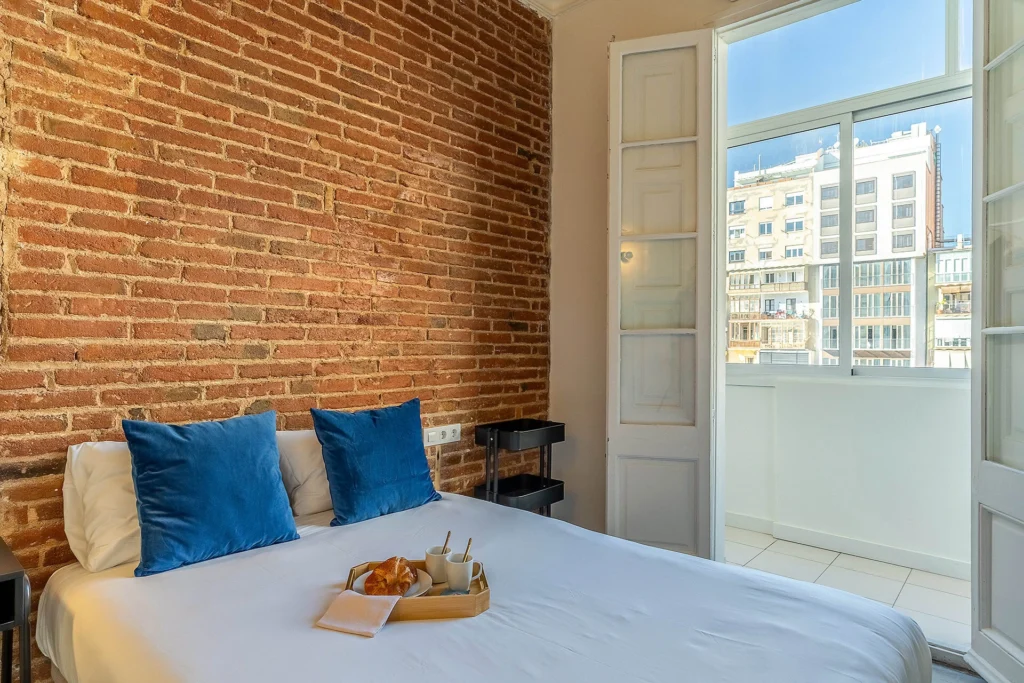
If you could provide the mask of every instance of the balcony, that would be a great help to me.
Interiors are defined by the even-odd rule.
[[[971,527],[970,474],[970,380],[951,380],[939,390],[931,383],[905,378],[854,383],[850,378],[760,377],[756,387],[751,385],[727,370],[726,459],[725,468],[726,559],[734,564],[846,590],[888,604],[916,619],[932,642],[959,651],[969,647]]]
[[[963,283],[970,283],[972,280],[972,272],[957,272],[955,273],[936,273],[935,278],[936,284]]]
[[[962,301],[960,302],[942,302],[936,305],[936,313],[939,315],[971,315],[971,301]]]

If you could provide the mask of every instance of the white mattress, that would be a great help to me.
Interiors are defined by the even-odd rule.
[[[141,579],[132,578],[132,565],[91,574],[76,564],[57,571],[48,583],[40,600],[37,641],[69,683],[281,683],[285,681],[414,681],[424,683],[463,681],[654,681],[819,683],[854,682],[928,683],[932,678],[928,645],[916,623],[886,606],[837,590],[638,545],[531,514],[447,494],[442,502],[346,527],[328,528],[329,512],[302,528],[299,541],[243,553]],[[313,625],[341,589],[352,565],[393,555],[422,556],[424,548],[441,542],[449,528],[458,544],[473,536],[473,554],[484,562],[492,591],[490,610],[473,619],[391,623],[372,639],[318,629]]]

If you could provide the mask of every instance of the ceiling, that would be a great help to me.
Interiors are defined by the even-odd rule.
[[[574,5],[579,4],[587,0],[519,0],[524,4],[533,8],[545,16],[552,17]]]

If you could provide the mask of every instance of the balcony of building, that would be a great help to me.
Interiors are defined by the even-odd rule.
[[[936,308],[936,315],[943,316],[971,316],[971,300],[951,301],[948,300],[937,303]]]
[[[727,372],[726,463],[726,560],[764,571],[846,590],[892,606],[916,619],[932,642],[959,651],[969,647],[970,622],[969,593],[971,532],[970,475],[970,388],[968,379],[913,378],[905,375],[845,377],[808,374],[749,375],[730,365]],[[912,351],[905,349],[854,349],[854,364],[908,368]],[[825,365],[839,357],[837,349],[822,349],[820,361]]]

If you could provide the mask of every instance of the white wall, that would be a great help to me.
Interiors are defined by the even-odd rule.
[[[566,481],[566,501],[552,508],[556,516],[595,530],[605,529],[605,406],[607,251],[608,44],[612,41],[647,37],[720,25],[787,4],[789,0],[589,0],[556,16],[553,22],[553,151],[550,312],[551,332],[550,416],[567,424],[567,442],[554,448],[553,475]]]
[[[774,534],[779,537],[903,565],[968,578],[970,556],[970,382],[883,380],[861,377],[832,380],[747,380],[755,385],[739,384],[735,375],[730,378],[726,395],[726,506],[728,523]]]

